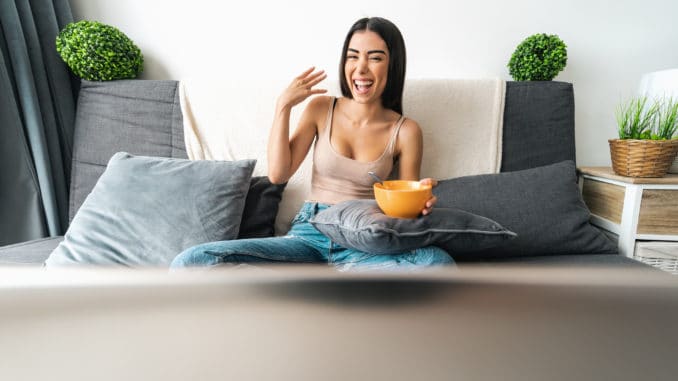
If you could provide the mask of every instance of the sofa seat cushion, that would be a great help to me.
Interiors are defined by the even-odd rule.
[[[42,266],[49,255],[63,240],[64,236],[57,236],[33,240],[6,246],[0,247],[0,266],[27,265]]]
[[[494,266],[499,265],[503,266],[507,265],[526,266],[589,267],[595,266],[596,267],[620,268],[636,270],[647,270],[661,272],[660,270],[637,260],[618,254],[589,254],[582,253],[578,254],[556,255],[545,255],[521,257],[501,258],[488,258],[477,260],[466,260],[457,264],[471,266]],[[667,275],[672,275],[666,272]]]

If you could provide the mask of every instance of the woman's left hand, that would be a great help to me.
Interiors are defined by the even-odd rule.
[[[426,202],[425,207],[422,211],[422,215],[427,215],[431,213],[433,208],[433,207],[437,201],[437,197],[433,195],[430,199]],[[420,184],[425,185],[431,185],[431,187],[433,187],[437,186],[438,182],[437,180],[430,178],[420,179]]]

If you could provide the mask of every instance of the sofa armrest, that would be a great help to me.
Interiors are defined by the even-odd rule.
[[[501,172],[507,172],[521,170],[552,164],[566,160],[573,160],[576,164],[575,141],[575,109],[573,87],[571,83],[548,81],[531,81],[519,82],[507,81],[504,113],[502,161]]]
[[[45,261],[50,254],[58,245],[63,239],[62,235],[57,237],[51,237],[33,240],[5,246],[0,247],[0,266],[42,266]]]

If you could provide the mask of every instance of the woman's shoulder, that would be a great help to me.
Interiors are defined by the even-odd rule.
[[[423,139],[423,133],[421,128],[417,122],[413,119],[405,117],[401,125],[400,129],[398,133],[398,145],[401,149],[404,145],[413,144],[417,147]]]
[[[400,133],[411,134],[421,134],[421,128],[417,121],[408,117],[404,116],[403,117],[403,121],[400,129]]]
[[[314,125],[318,132],[321,132],[324,126],[324,122],[327,117],[329,108],[333,101],[334,97],[330,96],[315,96],[309,100],[304,109],[302,119],[311,124]]]
[[[329,108],[335,97],[331,96],[327,96],[319,95],[311,98],[306,108],[308,110],[314,112],[322,111],[326,112]]]

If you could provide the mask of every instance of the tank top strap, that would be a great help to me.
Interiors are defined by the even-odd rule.
[[[332,99],[330,103],[327,115],[327,117],[325,125],[325,130],[324,134],[328,136],[330,135],[330,131],[332,123],[333,113],[336,103],[337,99],[336,97],[332,97]]]
[[[405,117],[401,115],[401,116],[397,122],[396,121],[396,126],[393,134],[391,137],[387,147],[387,151],[391,154],[394,152],[398,134],[401,127],[403,123],[406,118]]]

